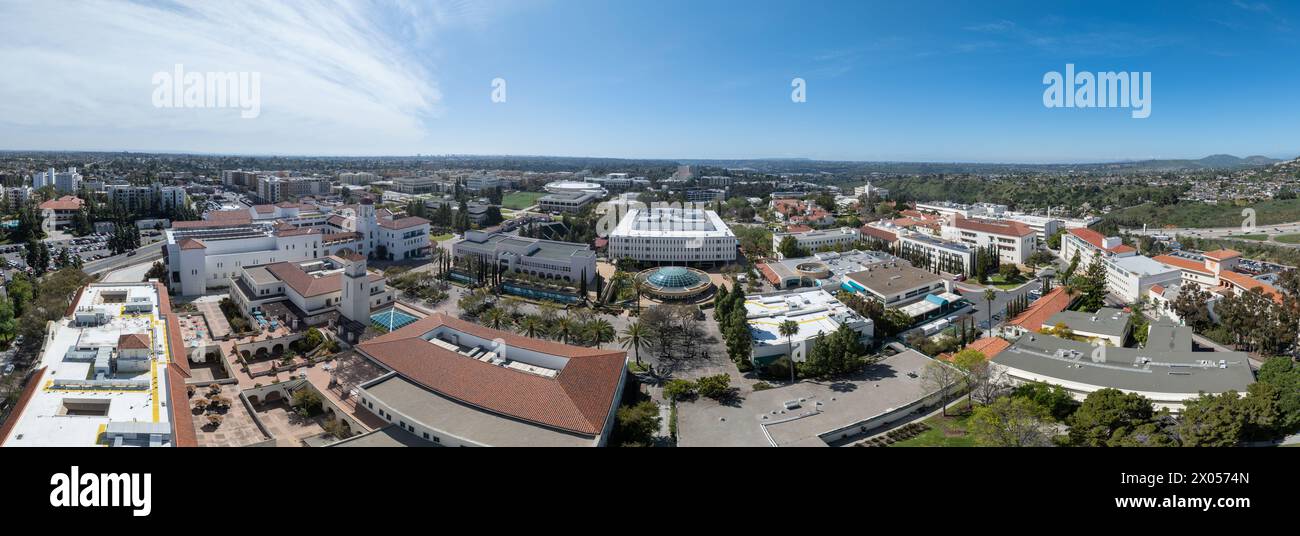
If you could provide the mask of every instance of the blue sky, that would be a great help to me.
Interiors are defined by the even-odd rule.
[[[819,159],[1014,162],[1068,162],[1204,156],[1215,153],[1293,157],[1300,153],[1297,59],[1300,55],[1300,8],[1280,2],[1064,2],[868,2],[556,0],[394,1],[338,3],[0,2],[0,18],[12,22],[0,42],[0,148],[369,155],[466,153],[668,158],[806,157]],[[151,75],[179,63],[189,71],[252,71],[261,75],[261,114],[250,120],[229,109],[159,109],[151,104]],[[1151,71],[1153,111],[1148,119],[1134,119],[1123,109],[1047,109],[1042,104],[1044,72],[1063,71],[1068,62],[1081,71]],[[807,102],[790,102],[791,79],[807,80]],[[506,80],[506,103],[491,102],[492,79]]]

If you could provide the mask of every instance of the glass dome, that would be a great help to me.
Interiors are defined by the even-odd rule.
[[[658,270],[647,278],[648,282],[661,288],[687,288],[699,284],[700,280],[698,275],[685,268],[679,267],[666,267]]]

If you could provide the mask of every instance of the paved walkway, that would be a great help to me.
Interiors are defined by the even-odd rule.
[[[195,301],[194,304],[197,309],[203,316],[208,327],[211,332],[209,335],[211,339],[222,339],[228,336],[231,332],[231,327],[225,315],[220,308],[219,302],[209,301]]]

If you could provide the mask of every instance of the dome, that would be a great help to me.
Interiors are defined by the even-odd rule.
[[[647,278],[648,282],[656,286],[663,288],[685,288],[694,286],[700,283],[700,277],[686,268],[678,267],[665,267],[658,270]]]

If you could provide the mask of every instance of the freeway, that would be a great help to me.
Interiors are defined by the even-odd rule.
[[[1138,229],[1125,229],[1129,234],[1150,236],[1155,235],[1166,235],[1171,237],[1180,235],[1211,239],[1227,239],[1236,238],[1240,239],[1244,235],[1268,235],[1268,243],[1278,245],[1293,247],[1298,245],[1273,241],[1274,236],[1300,233],[1300,222],[1291,222],[1272,225],[1258,225],[1245,231],[1241,226],[1221,228],[1160,228]]]

